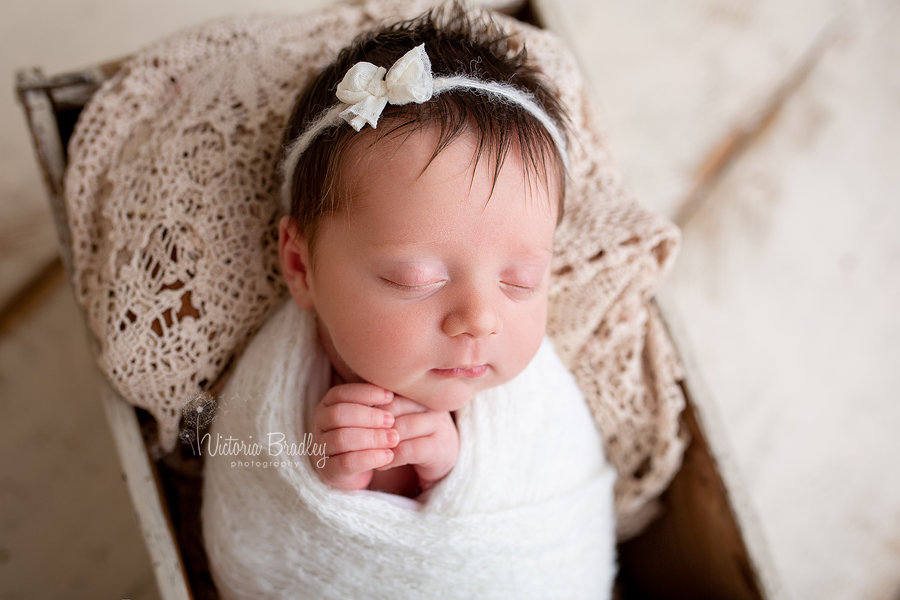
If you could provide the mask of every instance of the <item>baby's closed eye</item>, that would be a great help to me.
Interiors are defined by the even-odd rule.
[[[404,262],[392,268],[386,269],[379,278],[388,287],[407,292],[425,293],[436,290],[449,280],[446,271],[437,264],[430,264],[408,263]]]
[[[540,287],[539,285],[526,285],[519,283],[500,281],[500,286],[510,295],[517,299],[526,299],[536,294]]]
[[[501,272],[499,280],[501,286],[511,291],[521,293],[533,293],[541,287],[545,279],[545,273],[546,269],[535,266],[521,266],[512,268],[505,269]]]
[[[381,280],[386,286],[403,291],[418,292],[426,292],[435,290],[444,284],[448,280],[444,279],[441,279],[419,283],[405,283],[401,281],[395,281],[390,278],[380,277]]]

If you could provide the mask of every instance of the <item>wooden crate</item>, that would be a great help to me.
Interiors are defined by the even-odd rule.
[[[685,452],[683,466],[661,498],[665,511],[644,533],[619,546],[620,569],[616,585],[616,598],[775,600],[782,596],[762,536],[737,475],[712,402],[702,387],[700,375],[674,311],[664,297],[656,300],[687,373],[682,385],[687,401],[682,423],[692,438]],[[152,438],[152,419],[144,412],[131,406],[104,381],[100,394],[138,520],[147,545],[162,599],[218,598],[210,579],[200,541],[199,512],[202,463],[198,459],[177,453],[158,458],[147,440]],[[50,200],[66,271],[71,277],[71,247],[63,191],[67,145],[79,113],[99,86],[119,69],[121,60],[73,73],[48,78],[36,69],[18,73],[17,92],[27,119]],[[524,3],[515,16],[539,25],[544,2]]]

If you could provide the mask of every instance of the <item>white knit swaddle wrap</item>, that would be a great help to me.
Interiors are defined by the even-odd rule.
[[[461,444],[457,465],[417,510],[395,496],[377,492],[343,492],[324,485],[307,456],[269,458],[265,453],[254,460],[286,461],[290,467],[232,467],[235,456],[207,456],[204,479],[203,530],[211,569],[222,598],[389,598],[393,600],[412,598],[609,598],[615,571],[614,469],[604,460],[599,436],[577,386],[546,338],[535,358],[521,375],[507,384],[481,393],[456,414]],[[239,362],[223,397],[235,399],[215,421],[211,435],[247,441],[265,440],[270,432],[284,433],[286,443],[300,443],[304,435],[304,405],[307,398],[321,398],[330,383],[330,365],[317,341],[314,318],[288,300],[256,336]]]

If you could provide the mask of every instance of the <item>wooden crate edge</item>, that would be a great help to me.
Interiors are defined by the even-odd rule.
[[[749,561],[766,600],[785,600],[785,595],[757,515],[747,494],[743,479],[734,458],[734,454],[726,437],[722,422],[711,394],[707,387],[696,359],[691,351],[692,347],[674,300],[663,290],[655,295],[655,301],[681,361],[684,372],[683,383],[694,409],[694,413],[699,425],[706,437],[706,442],[720,476],[724,483],[726,495],[747,550]]]
[[[113,437],[136,517],[149,552],[160,595],[163,600],[191,600],[192,596],[187,585],[187,578],[171,524],[164,509],[161,493],[150,458],[147,451],[134,408],[116,393],[106,381],[101,379],[101,396],[108,424]]]

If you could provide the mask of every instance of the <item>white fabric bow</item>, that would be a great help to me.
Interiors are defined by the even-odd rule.
[[[429,100],[433,94],[433,81],[429,59],[422,44],[404,54],[389,70],[367,62],[359,62],[349,69],[342,81],[338,84],[336,95],[340,101],[350,106],[341,112],[340,116],[358,132],[367,123],[375,128],[381,114],[387,103],[394,105],[402,105],[412,102],[421,103]]]

